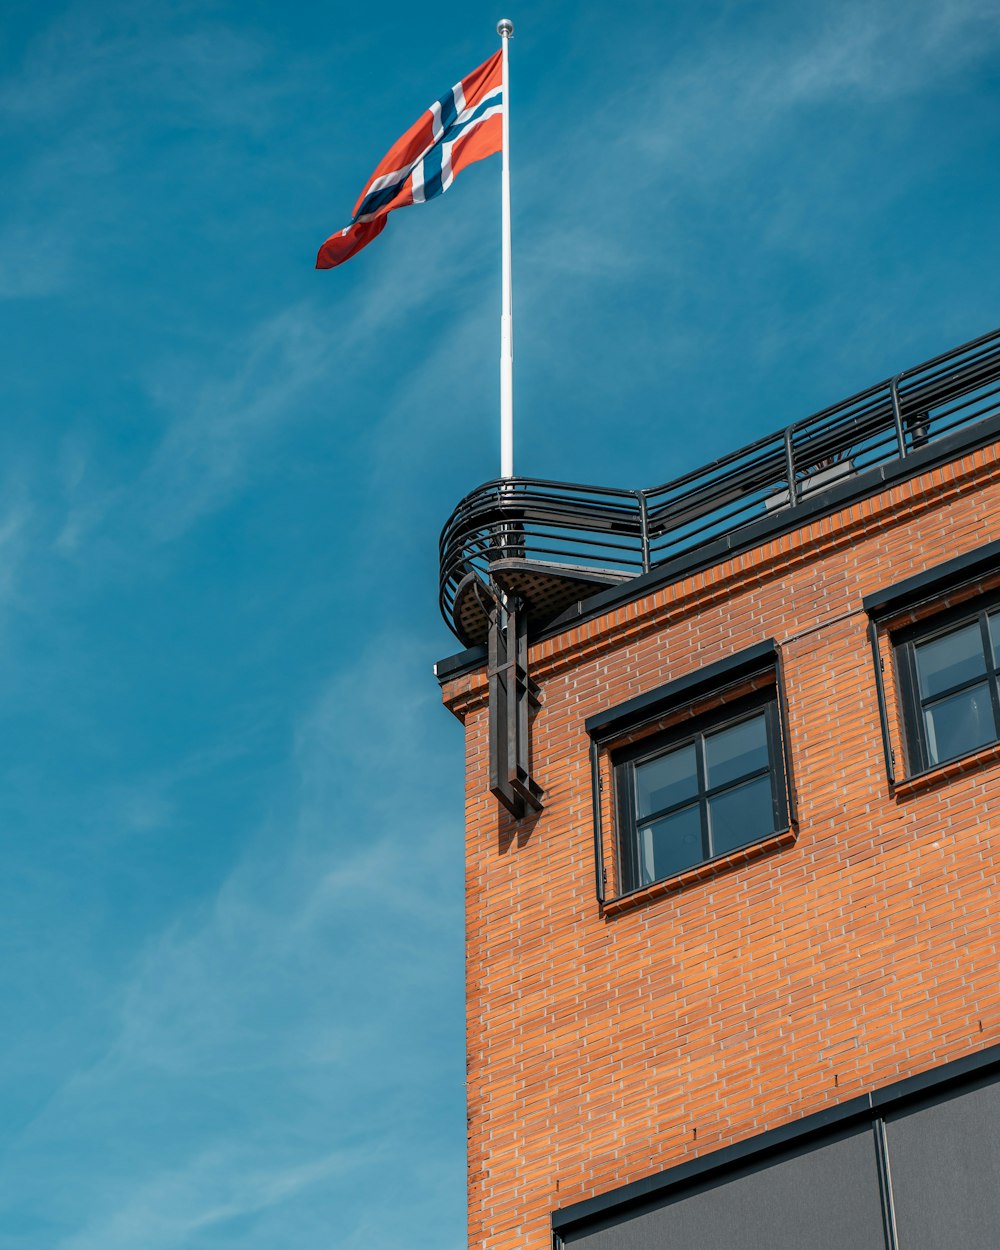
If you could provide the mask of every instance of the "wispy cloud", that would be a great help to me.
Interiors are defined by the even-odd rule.
[[[263,85],[253,78],[263,59],[262,48],[250,35],[209,19],[195,31],[158,4],[109,4],[98,7],[80,4],[53,16],[46,28],[29,45],[17,71],[0,86],[0,124],[40,126],[73,117],[77,129],[100,128],[112,137],[134,132],[136,123],[135,104],[140,99],[152,104],[162,116],[171,113],[181,122],[256,128],[265,123]]]
[[[826,102],[846,109],[859,102],[869,107],[917,94],[925,95],[977,64],[987,64],[1000,41],[998,0],[960,0],[946,7],[917,0],[902,14],[897,5],[880,0],[875,3],[851,3],[824,10],[804,10],[778,41],[771,24],[759,33],[741,28],[730,37],[717,29],[711,43],[678,49],[648,87],[637,90],[637,136],[644,150],[655,156],[680,149],[696,158],[699,143],[708,135],[750,158],[745,144],[750,136],[769,143],[782,140],[782,132],[774,128],[784,117]],[[695,168],[710,169],[702,159]],[[870,124],[879,114],[867,113]]]
[[[29,488],[27,472],[23,468],[17,472],[7,471],[0,482],[0,579],[0,637],[4,635],[6,619],[9,613],[28,609],[30,604],[30,562],[37,545],[39,524],[36,505]]]
[[[117,1209],[96,1225],[59,1241],[57,1250],[102,1250],[142,1246],[146,1250],[172,1250],[192,1244],[190,1240],[292,1201],[309,1187],[351,1174],[372,1163],[362,1152],[339,1151],[305,1162],[261,1166],[259,1156],[251,1149],[235,1143],[200,1152],[181,1167],[166,1170],[147,1181],[139,1181]]]
[[[141,216],[133,204],[137,167],[156,166],[156,149],[150,147],[150,133],[174,134],[179,126],[217,139],[227,129],[258,134],[273,124],[277,105],[294,80],[294,66],[284,66],[281,76],[270,72],[263,49],[251,36],[208,21],[197,30],[159,5],[124,6],[115,3],[103,6],[80,4],[53,16],[45,29],[29,43],[19,64],[0,81],[0,131],[10,134],[8,184],[11,189],[0,208],[0,300],[46,297],[94,281],[99,256],[121,244],[123,221]]]
[[[931,83],[946,81],[972,64],[988,62],[1000,39],[997,23],[1000,7],[996,0],[958,0],[945,6],[918,0],[903,11],[893,4],[852,4],[832,9],[816,40],[793,49],[785,62],[776,57],[782,76],[761,75],[756,90],[761,98],[790,103],[826,99],[851,93],[870,103],[926,91]]]
[[[27,525],[30,513],[29,506],[23,502],[8,505],[4,513],[0,515],[0,605],[6,605],[13,601],[16,595],[17,577],[25,549]]]
[[[70,274],[71,262],[64,228],[53,219],[43,224],[23,221],[0,228],[0,300],[35,298],[50,295],[64,286]]]
[[[383,353],[394,332],[411,320],[419,322],[469,276],[463,271],[483,234],[473,214],[466,214],[451,229],[425,232],[425,245],[416,250],[405,234],[379,241],[379,251],[365,258],[366,279],[345,289],[338,273],[315,275],[320,290],[314,298],[281,309],[252,325],[236,328],[212,351],[202,343],[188,356],[163,359],[149,377],[148,391],[153,410],[164,419],[164,433],[132,482],[93,484],[83,472],[68,489],[67,514],[56,546],[64,555],[79,555],[94,538],[114,532],[135,539],[137,532],[158,543],[177,539],[198,522],[234,501],[259,474],[270,471],[270,453],[283,434],[314,421],[338,430],[347,447],[357,429],[370,433],[386,424],[386,412],[358,413],[355,384]],[[435,310],[441,350],[461,356],[454,331],[469,323],[465,306],[450,305],[443,316]],[[397,370],[400,387],[415,385],[423,366],[418,360],[415,373]]]
[[[76,1229],[51,1241],[62,1250],[181,1250],[193,1237],[243,1221],[243,1246],[269,1246],[268,1213],[282,1209],[286,1240],[295,1240],[296,1197],[321,1183],[328,1197],[314,1206],[338,1206],[338,1244],[348,1245],[369,1218],[347,1196],[372,1167],[389,1173],[402,1191],[414,1185],[413,1165],[436,1111],[420,1091],[451,1080],[457,1106],[461,1098],[461,1010],[448,989],[461,957],[460,813],[440,816],[433,798],[441,763],[421,741],[419,725],[435,699],[419,646],[394,635],[379,637],[354,671],[333,676],[300,720],[292,745],[293,783],[281,808],[246,836],[246,852],[213,898],[181,915],[138,953],[127,980],[109,1003],[116,1024],[103,1057],[75,1074],[8,1149],[0,1198],[31,1198],[38,1186],[24,1176],[46,1154],[75,1157],[74,1175],[50,1208],[61,1229]],[[370,793],[362,827],[343,820],[343,787],[362,787]],[[411,1243],[437,1250],[443,1217],[440,1213]],[[89,1160],[83,1142],[102,1139],[111,1122],[120,1140]],[[268,1089],[265,1104],[244,1103],[256,1087]],[[161,1124],[166,1139],[156,1142],[149,1125]],[[420,1167],[419,1183],[428,1184],[435,1170]],[[432,1183],[453,1189],[453,1178],[441,1174]],[[459,1168],[461,1141],[455,1140],[453,1162]],[[339,1146],[329,1148],[334,1125]]]
[[[293,307],[274,315],[229,346],[221,370],[190,387],[172,388],[169,374],[154,386],[154,402],[170,416],[166,434],[131,492],[130,503],[146,512],[150,529],[157,539],[169,539],[183,532],[200,517],[224,504],[239,490],[268,437],[284,423],[294,419],[306,395],[329,369],[329,344],[313,308]]]

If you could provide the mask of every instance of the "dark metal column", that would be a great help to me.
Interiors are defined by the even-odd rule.
[[[542,791],[530,774],[530,712],[539,702],[538,688],[528,674],[527,616],[519,599],[496,593],[490,613],[488,645],[489,717],[489,756],[490,790],[516,819],[542,809]]]

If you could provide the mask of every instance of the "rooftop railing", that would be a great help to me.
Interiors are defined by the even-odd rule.
[[[900,460],[962,428],[1000,412],[1000,329],[974,340],[659,487],[632,491],[521,478],[488,482],[464,497],[445,526],[440,539],[440,606],[447,624],[466,646],[475,640],[456,611],[458,597],[478,581],[488,583],[499,562],[518,562],[557,576],[615,582],[644,573],[782,509],[790,509],[864,471]]]

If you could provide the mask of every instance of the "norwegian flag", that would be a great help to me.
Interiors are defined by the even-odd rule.
[[[502,150],[502,55],[500,50],[434,103],[385,155],[369,179],[356,204],[351,224],[326,240],[319,250],[315,267],[325,269],[339,265],[357,253],[385,229],[388,213],[399,207],[424,202],[444,193],[463,167]]]

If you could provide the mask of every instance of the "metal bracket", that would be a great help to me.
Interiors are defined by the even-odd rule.
[[[490,791],[517,820],[542,809],[542,790],[530,774],[530,714],[540,701],[540,690],[528,673],[527,615],[520,599],[496,591],[489,608],[488,663],[489,721],[489,759]]]

